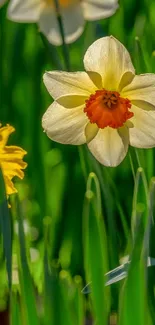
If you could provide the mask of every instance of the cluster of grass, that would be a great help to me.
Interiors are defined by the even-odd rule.
[[[154,263],[155,253],[154,232],[155,186],[154,149],[138,150],[131,148],[125,160],[116,168],[108,168],[100,165],[88,151],[85,145],[78,147],[61,145],[50,141],[43,132],[41,125],[41,117],[51,102],[51,98],[43,86],[42,77],[44,71],[58,69],[75,71],[83,69],[82,57],[85,51],[92,42],[99,37],[111,34],[121,41],[129,50],[137,73],[155,72],[155,0],[120,0],[120,8],[114,16],[99,22],[87,23],[85,32],[76,43],[69,45],[69,57],[67,63],[63,46],[56,48],[49,44],[34,24],[22,24],[14,23],[6,19],[6,5],[0,9],[0,119],[3,124],[9,123],[16,128],[16,132],[11,138],[11,142],[24,148],[28,153],[26,159],[28,163],[24,180],[17,183],[18,195],[12,197],[10,210],[6,201],[2,175],[0,178],[0,311],[9,310],[10,324],[15,325],[82,325],[87,324],[106,325],[112,323],[112,317],[117,318],[117,325],[155,325]]]

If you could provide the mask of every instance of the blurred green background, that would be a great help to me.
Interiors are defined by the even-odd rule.
[[[118,324],[134,324],[138,325],[155,324],[154,267],[146,268],[148,252],[146,242],[150,242],[151,257],[155,257],[154,248],[154,225],[148,221],[153,218],[154,204],[154,149],[144,150],[130,150],[125,160],[116,168],[108,168],[100,165],[92,156],[85,145],[78,147],[58,144],[48,139],[41,126],[41,117],[52,101],[43,84],[42,77],[45,70],[66,70],[62,47],[55,48],[47,42],[35,24],[26,24],[14,23],[6,19],[7,4],[0,9],[0,120],[3,125],[9,123],[15,127],[16,131],[10,138],[10,144],[19,145],[27,151],[26,160],[28,164],[23,181],[17,181],[18,197],[13,195],[11,201],[12,207],[8,214],[6,205],[0,216],[6,220],[1,224],[0,267],[0,310],[3,311],[9,308],[9,316],[11,324],[33,325],[37,324],[66,325],[76,325],[92,324],[91,319],[96,325],[116,324],[110,315],[115,313],[119,316]],[[155,72],[155,0],[121,0],[119,8],[115,15],[102,21],[86,24],[85,32],[78,41],[68,46],[71,71],[83,70],[82,58],[89,45],[97,38],[112,34],[126,46],[130,53],[137,73]],[[128,255],[133,256],[128,279],[105,286],[104,274],[118,266],[122,257]],[[92,293],[87,295],[82,294],[81,289],[92,280]],[[11,270],[12,264],[12,288],[8,287],[7,270]],[[10,241],[12,237],[12,255]],[[131,223],[134,225],[131,233]],[[138,167],[143,167],[137,172]],[[5,324],[3,319],[0,324]]]

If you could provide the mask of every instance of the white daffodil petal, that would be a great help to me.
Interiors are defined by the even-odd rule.
[[[63,107],[56,102],[53,102],[53,103],[48,109],[45,113],[42,120],[42,125],[49,138],[50,138],[55,141],[64,144],[69,144],[78,145],[82,144],[86,142],[85,129],[86,126],[88,122],[88,119],[84,113],[82,107],[80,107],[72,109],[67,109]]]
[[[93,139],[97,134],[99,130],[98,126],[94,123],[95,124],[89,123],[86,125],[85,132],[86,138],[86,142],[88,143],[93,140]]]
[[[66,72],[62,71],[62,72],[57,71],[54,71],[50,72],[46,72],[43,77],[43,80],[48,91],[54,99],[56,99],[62,96],[67,95],[72,95],[87,96],[85,97],[90,96],[91,93],[94,93],[97,88],[93,83],[89,76],[86,72]]]
[[[61,15],[63,23],[64,28],[65,40],[66,43],[71,43],[78,39],[82,33],[84,29],[84,25],[85,23],[83,15],[81,5],[80,7],[79,3],[75,3],[63,8],[62,6],[61,11]],[[39,22],[40,29],[51,43],[57,46],[62,44],[62,39],[60,31],[60,29],[56,15],[56,14],[51,6],[51,8],[47,7],[42,12]]]
[[[39,18],[40,14],[44,7],[45,6],[44,1],[38,0],[11,0],[9,3],[8,8],[7,15],[9,19],[14,21],[21,22],[37,22]]]
[[[118,1],[116,0],[112,1],[94,0],[84,0],[83,2],[82,0],[82,5],[84,12],[84,16],[86,20],[90,20],[91,21],[109,17],[113,15],[116,11],[118,8]]]
[[[131,146],[133,146],[139,148],[148,148],[155,147],[155,111],[148,111],[144,110],[132,105],[131,111],[132,110],[134,114],[134,116],[129,120],[133,123],[133,127],[129,129],[129,139]]]
[[[131,61],[130,56],[128,52],[124,46],[117,40],[111,36],[112,37],[104,37],[94,42],[88,49],[84,57],[84,66],[87,71],[93,71],[97,72],[102,76],[103,88],[110,90],[117,90],[123,75],[128,71],[132,72],[134,75],[134,68]]]
[[[113,167],[119,165],[122,161],[126,155],[128,149],[129,139],[128,132],[128,128],[124,126],[118,130],[108,127],[104,129],[99,129],[99,131],[96,136],[88,145],[89,148],[91,152],[100,163],[106,166]]]
[[[74,108],[82,105],[85,106],[85,102],[88,97],[88,96],[71,95],[67,96],[62,96],[57,99],[57,102],[62,106],[66,108]]]
[[[153,74],[149,73],[151,74],[137,75],[135,76],[130,84],[123,89],[122,88],[121,96],[124,97],[125,97],[132,101],[133,104],[144,109],[155,109],[155,74]]]
[[[0,0],[0,7],[2,7],[7,0]]]

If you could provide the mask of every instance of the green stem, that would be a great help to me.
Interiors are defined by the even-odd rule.
[[[45,36],[41,33],[40,32],[40,36],[44,46],[47,50],[50,58],[52,62],[52,66],[56,67],[56,69],[63,70],[62,63],[61,63],[59,55],[57,50],[55,46],[54,46],[50,43],[48,41]]]
[[[70,71],[70,59],[69,54],[68,47],[65,41],[65,36],[63,23],[61,15],[60,10],[59,0],[54,0],[56,12],[58,22],[61,35],[62,39],[62,43],[64,59],[67,71]]]
[[[83,175],[86,183],[87,179],[87,170],[86,165],[84,152],[85,148],[81,145],[77,147],[79,148],[78,149],[80,160],[80,162],[83,174]]]
[[[132,156],[130,151],[129,153],[129,157],[131,169],[134,181],[135,183],[135,176],[136,178],[135,171],[133,161]]]

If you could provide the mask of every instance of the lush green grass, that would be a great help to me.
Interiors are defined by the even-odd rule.
[[[148,255],[155,259],[154,214],[155,182],[154,149],[142,150],[130,149],[126,158],[118,168],[107,168],[99,164],[91,155],[85,146],[77,147],[57,144],[48,139],[41,126],[41,117],[51,102],[51,98],[43,86],[42,77],[44,70],[67,69],[63,47],[55,48],[49,45],[39,33],[36,25],[14,23],[6,19],[6,4],[0,11],[0,119],[3,124],[9,123],[16,128],[16,133],[11,136],[10,143],[22,146],[28,153],[25,159],[28,163],[24,180],[17,182],[19,195],[11,198],[11,208],[8,212],[2,179],[0,190],[0,227],[1,231],[0,252],[0,310],[4,310],[9,304],[11,325],[84,325],[86,319],[93,319],[96,325],[107,325],[111,313],[118,313],[118,325],[155,325],[154,267],[147,267]],[[120,8],[114,16],[101,22],[87,23],[85,32],[77,42],[69,46],[70,66],[71,71],[83,70],[82,57],[88,46],[99,37],[111,34],[123,42],[130,52],[134,64],[138,73],[155,72],[155,5],[154,0],[121,0]],[[114,273],[111,286],[104,286],[108,278],[104,274],[120,265],[120,259],[129,254],[131,262],[127,279],[117,282]],[[91,281],[91,294],[81,294],[82,288]]]

